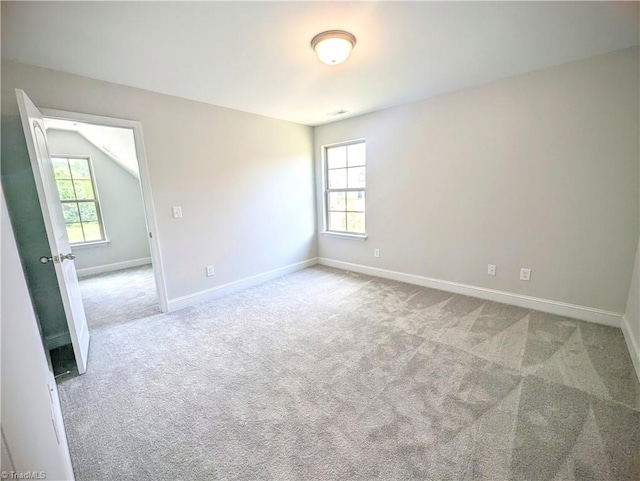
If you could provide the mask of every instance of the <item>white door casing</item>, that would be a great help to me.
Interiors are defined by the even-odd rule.
[[[141,187],[146,220],[149,233],[149,240],[153,269],[158,297],[159,305],[161,312],[169,312],[167,289],[164,276],[164,270],[154,204],[146,151],[143,139],[142,124],[138,121],[108,117],[97,115],[46,108],[41,108],[41,113],[47,118],[65,120],[90,124],[130,129],[133,131],[136,156],[138,164]]]
[[[90,337],[73,257],[67,257],[71,252],[65,224],[46,137],[43,115],[28,97],[22,89],[15,89],[27,146],[42,212],[53,265],[58,282],[78,370],[80,374],[86,372]],[[41,268],[49,268],[45,264]]]

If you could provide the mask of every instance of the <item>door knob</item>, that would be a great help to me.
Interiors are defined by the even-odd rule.
[[[61,262],[65,260],[74,260],[76,257],[76,255],[72,253],[67,253],[69,254],[62,254],[59,256],[51,256],[53,257],[44,256],[40,257],[40,263],[45,264],[49,263],[50,262],[55,262],[53,263]]]

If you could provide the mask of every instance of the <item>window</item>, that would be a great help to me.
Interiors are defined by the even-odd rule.
[[[70,244],[79,244],[102,241],[106,240],[91,166],[90,157],[66,157],[52,156],[54,171],[68,236]]]
[[[327,232],[361,235],[365,235],[365,198],[366,176],[366,153],[364,140],[345,144],[325,147],[325,173],[326,189],[325,210],[325,224]]]

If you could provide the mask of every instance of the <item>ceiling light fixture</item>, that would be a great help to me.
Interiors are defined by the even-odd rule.
[[[314,50],[322,62],[329,65],[336,65],[345,61],[348,57],[352,49],[356,45],[356,40],[355,36],[348,32],[340,30],[330,30],[317,34],[311,41],[311,46]]]

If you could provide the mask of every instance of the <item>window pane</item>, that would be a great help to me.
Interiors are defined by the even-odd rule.
[[[327,163],[328,169],[331,169],[345,167],[347,166],[346,161],[346,155],[347,151],[345,145],[340,147],[332,147],[327,149]]]
[[[62,203],[62,207],[64,219],[66,224],[70,224],[80,222],[80,218],[77,203]]]
[[[61,200],[75,200],[75,194],[72,181],[68,180],[58,180],[56,181],[59,194]]]
[[[73,175],[73,179],[90,179],[90,172],[88,163],[88,159],[69,159],[70,166],[72,175]]]
[[[345,192],[330,192],[329,195],[329,210],[334,211],[345,211]]]
[[[80,215],[82,222],[94,221],[98,220],[96,205],[94,202],[79,202],[78,204]]]
[[[85,240],[86,242],[102,240],[101,230],[98,222],[83,222],[83,226],[85,235]]]
[[[347,213],[347,232],[359,233],[364,234],[365,232],[365,213]]]
[[[53,158],[52,161],[54,170],[55,178],[58,179],[70,179],[70,174],[69,167],[67,159],[61,159]]]
[[[333,231],[346,231],[346,213],[342,212],[329,212],[328,224],[328,230]]]
[[[94,195],[92,184],[90,180],[73,180],[74,185],[76,194],[78,200],[93,199],[95,198]]]
[[[328,170],[328,185],[329,189],[339,189],[347,187],[347,169],[339,169],[335,170]]]
[[[365,188],[365,167],[357,167],[353,168],[346,169],[348,170],[348,188]]]
[[[103,240],[104,236],[102,227],[99,222],[98,207],[95,196],[91,174],[89,159],[83,158],[74,159],[62,158],[52,158],[53,166],[60,198],[64,201],[77,201],[75,202],[62,202],[61,204],[70,243],[75,244]]]
[[[356,211],[365,212],[365,195],[364,191],[362,192],[347,192],[346,206],[348,211]]]
[[[365,154],[365,143],[359,143],[347,146],[348,166],[358,166],[365,165],[366,161]]]
[[[327,217],[327,230],[331,231],[358,234],[365,234],[365,206],[366,170],[366,144],[362,140],[352,144],[326,148],[327,163],[326,176],[326,187],[329,191],[327,197],[326,213]]]
[[[72,224],[66,224],[67,233],[70,243],[79,243],[84,242],[84,239],[82,227],[80,223],[76,223]]]

